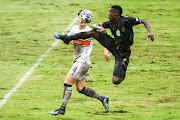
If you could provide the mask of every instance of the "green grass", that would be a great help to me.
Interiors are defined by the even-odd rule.
[[[180,61],[180,26],[179,22],[180,2],[177,0],[150,0],[152,1],[144,0],[110,0],[106,1],[102,0],[93,0],[89,1],[79,0],[70,0],[66,1],[58,0],[55,1],[45,0],[38,1],[34,0],[1,0],[0,3],[0,80],[0,101],[8,93],[31,67],[36,63],[39,58],[55,41],[52,33],[57,32],[62,33],[63,31],[76,16],[77,12],[81,9],[90,9],[94,15],[94,20],[89,25],[106,21],[109,8],[111,5],[118,4],[123,7],[123,16],[139,17],[148,20],[155,36],[155,42],[146,41],[147,32],[143,25],[139,25],[134,27],[135,36],[132,48],[132,52],[126,78],[122,84],[117,86],[112,84],[111,80],[114,63],[113,56],[109,62],[105,61],[102,48],[98,42],[94,41],[93,51],[90,57],[92,64],[90,70],[90,79],[87,79],[86,86],[91,87],[99,93],[110,97],[110,113],[104,113],[104,109],[101,103],[95,99],[84,96],[76,91],[75,86],[73,86],[73,92],[67,106],[66,113],[64,116],[53,116],[48,113],[60,106],[62,101],[63,87],[64,80],[72,64],[73,56],[72,44],[66,45],[62,42],[55,48],[48,55],[33,72],[22,85],[10,98],[4,106],[0,110],[0,119],[5,120],[49,120],[53,119],[74,120],[163,120],[176,120],[180,119]],[[58,12],[44,12],[46,11],[60,11]]]

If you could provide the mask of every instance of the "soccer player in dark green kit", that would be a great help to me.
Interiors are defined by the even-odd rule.
[[[114,5],[110,7],[108,15],[109,21],[104,22],[99,24],[94,24],[93,27],[93,31],[83,32],[71,36],[63,35],[57,34],[59,33],[54,34],[55,37],[62,40],[67,44],[72,40],[81,39],[83,39],[91,37],[95,38],[97,41],[111,52],[115,58],[115,64],[112,78],[112,82],[117,85],[119,84],[125,79],[127,67],[129,63],[129,60],[131,52],[131,47],[133,44],[133,39],[134,35],[133,30],[133,26],[143,23],[148,33],[148,40],[150,37],[151,41],[154,41],[154,36],[152,32],[149,24],[147,20],[143,19],[130,17],[126,17],[122,16],[122,8],[118,5]],[[106,33],[106,28],[109,28],[114,38],[113,38]],[[96,30],[101,30],[99,31]]]

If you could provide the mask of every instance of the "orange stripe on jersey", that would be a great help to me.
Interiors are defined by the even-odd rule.
[[[81,46],[90,46],[91,40],[86,40],[80,39],[78,40],[73,40],[74,45]]]
[[[141,19],[139,17],[139,23],[141,23]]]

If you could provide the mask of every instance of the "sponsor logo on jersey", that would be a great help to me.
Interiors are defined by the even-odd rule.
[[[88,40],[81,39],[77,40],[73,40],[74,45],[79,46],[90,46],[91,42],[91,40]]]

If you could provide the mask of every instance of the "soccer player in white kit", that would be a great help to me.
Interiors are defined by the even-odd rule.
[[[63,100],[61,106],[57,109],[53,111],[50,112],[50,114],[55,115],[61,114],[64,115],[65,113],[65,109],[72,92],[72,85],[75,84],[77,91],[80,93],[90,97],[95,98],[102,102],[102,103],[105,108],[105,112],[108,112],[109,107],[108,100],[109,102],[109,98],[105,96],[102,96],[96,92],[91,88],[85,86],[85,81],[88,77],[89,79],[89,70],[91,62],[90,61],[89,55],[91,54],[93,43],[93,38],[90,38],[86,39],[73,40],[74,46],[74,56],[73,65],[70,70],[64,82],[64,87]],[[69,34],[67,35],[72,35],[76,34],[80,32],[86,32],[91,30],[92,29],[85,24],[87,23],[82,23],[79,17],[78,18],[79,24],[80,25],[77,25],[73,26]],[[105,59],[108,61],[110,59],[110,55],[108,53],[106,48],[102,48],[104,49]],[[78,15],[79,16],[82,10],[80,11],[79,11]],[[56,34],[58,33],[54,33],[54,35],[57,39]]]

